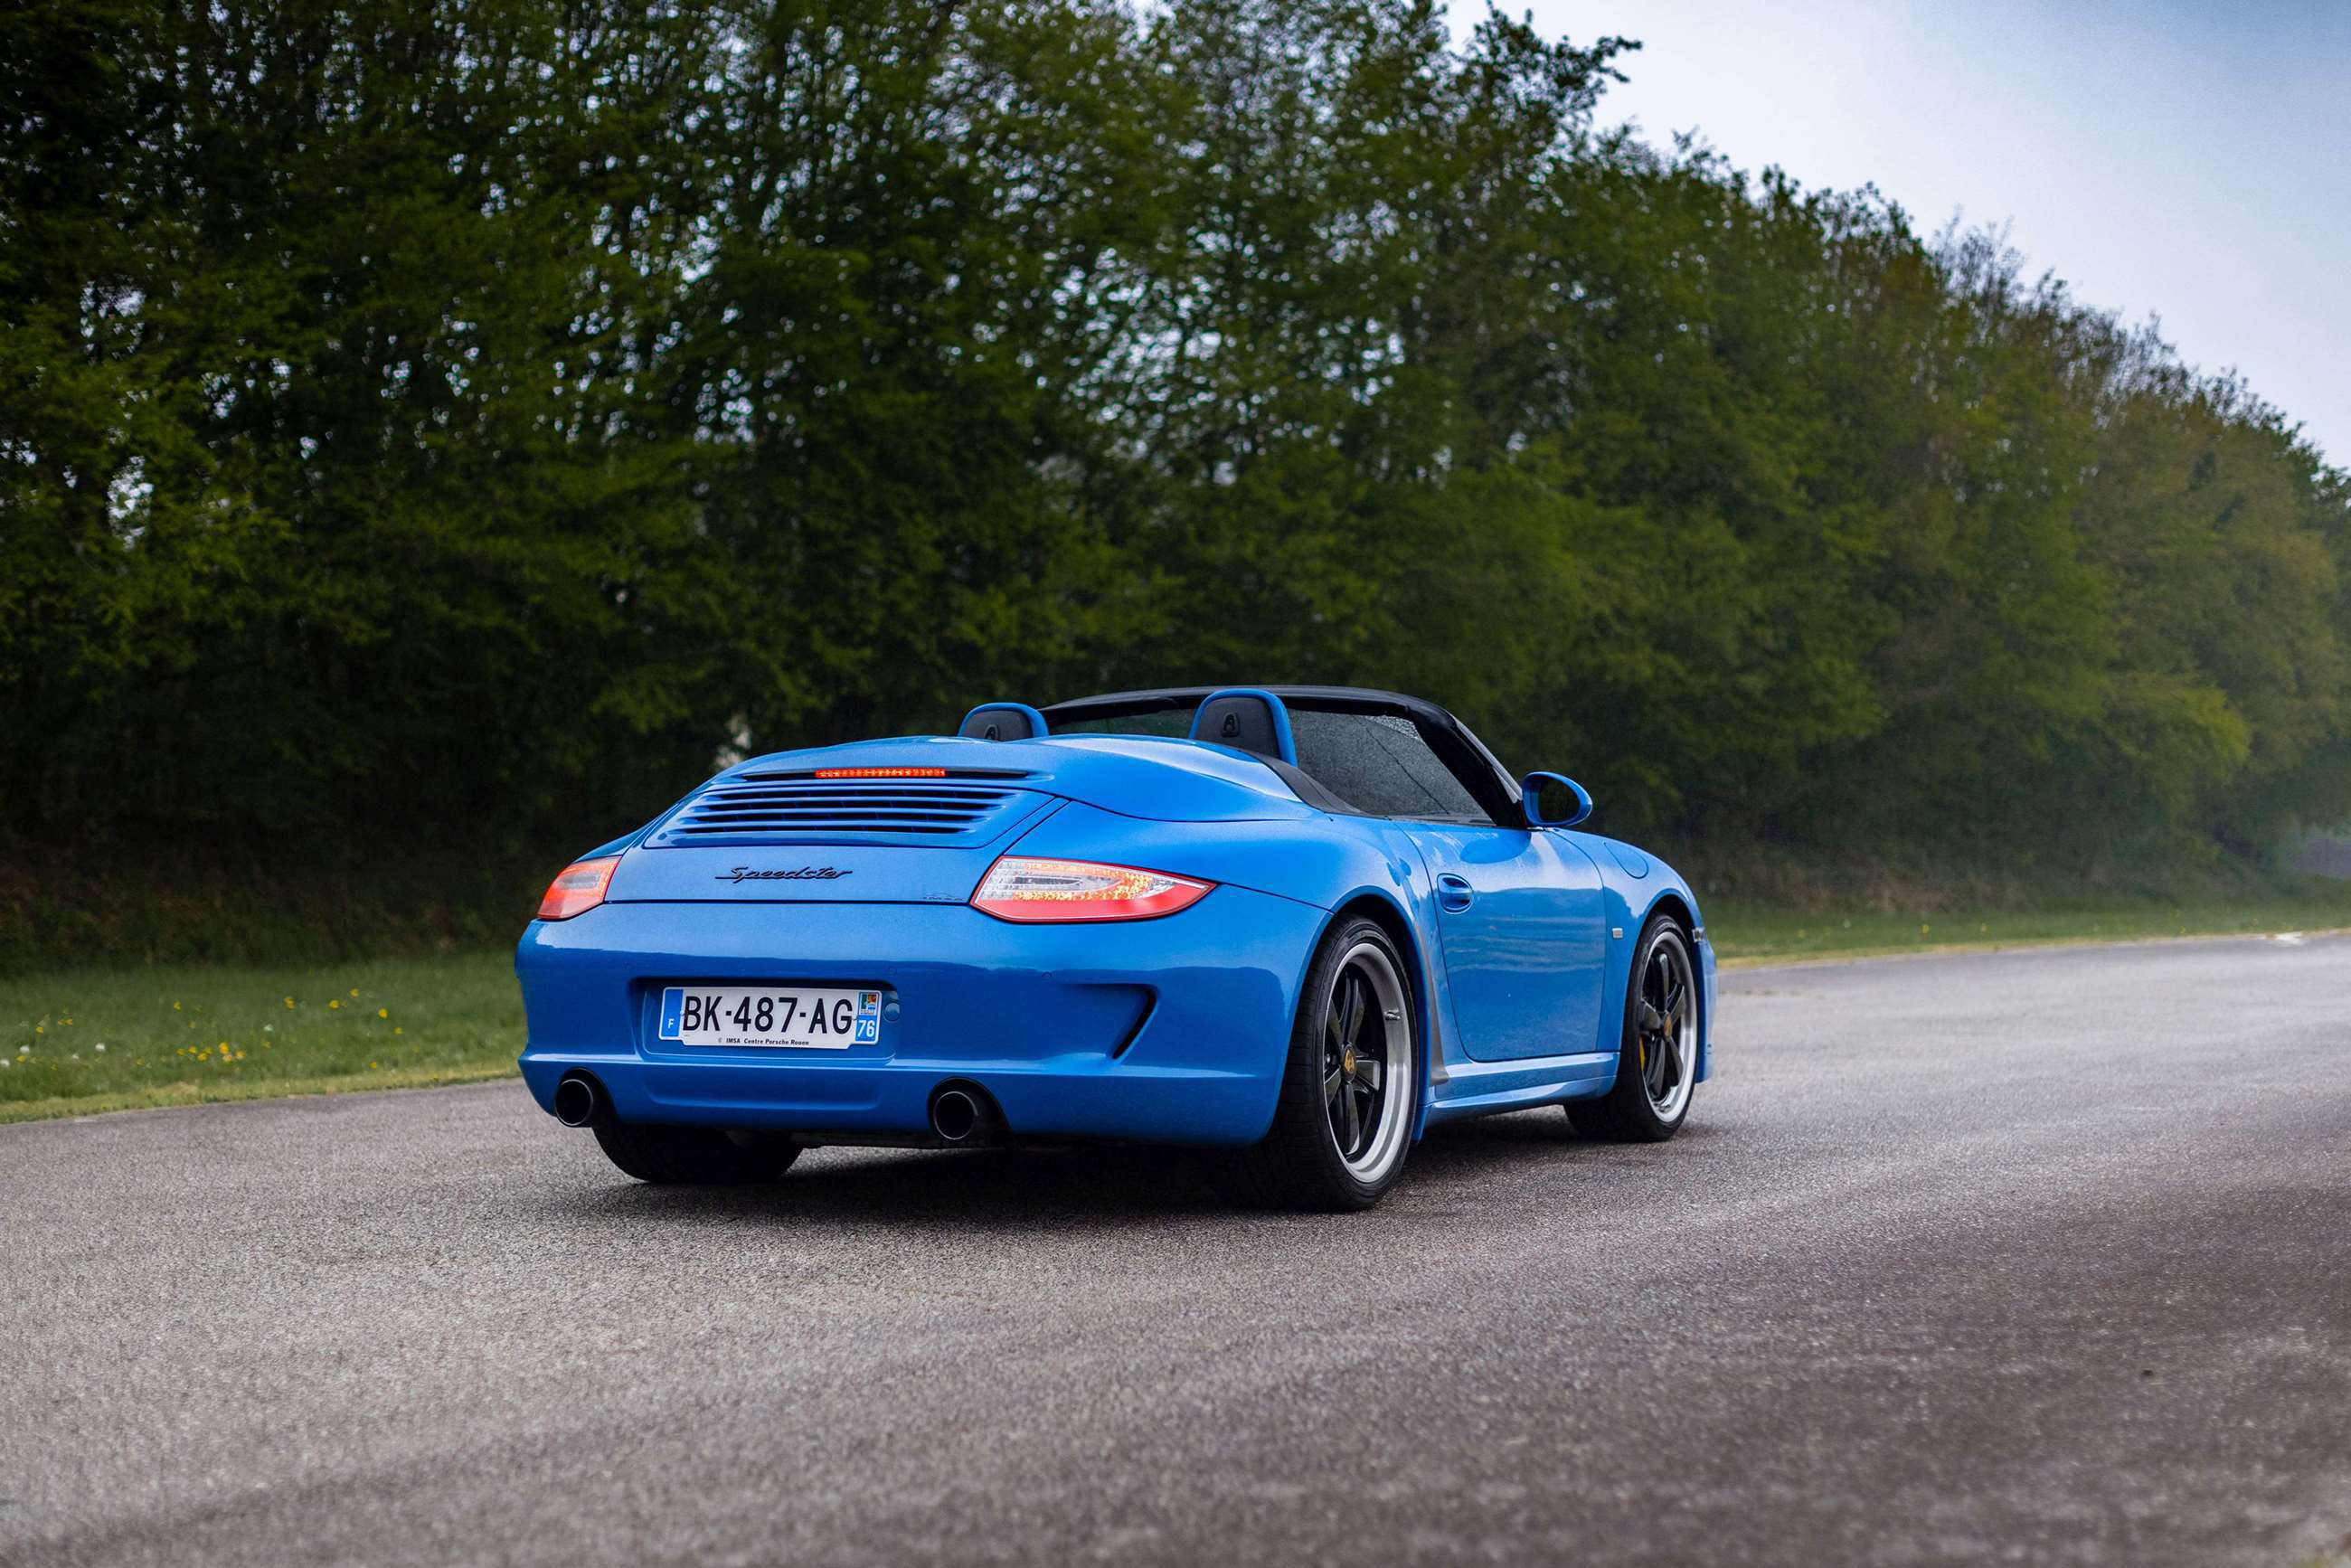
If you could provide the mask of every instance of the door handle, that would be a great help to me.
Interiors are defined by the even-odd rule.
[[[1468,908],[1474,897],[1474,891],[1466,879],[1452,873],[1442,873],[1437,878],[1440,906],[1446,911],[1459,912]]]

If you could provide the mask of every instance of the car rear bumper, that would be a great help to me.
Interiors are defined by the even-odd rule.
[[[533,923],[517,951],[529,1031],[522,1073],[543,1108],[567,1071],[593,1073],[620,1119],[890,1138],[924,1135],[932,1092],[948,1080],[979,1084],[997,1102],[1010,1134],[1233,1144],[1259,1139],[1270,1124],[1302,976],[1326,912],[1287,899],[1225,885],[1187,911],[1158,920],[1077,925],[1013,925],[959,904],[613,903],[562,923]],[[686,1048],[655,1039],[659,993],[669,985],[743,981],[877,988],[885,993],[882,1042],[838,1051]]]

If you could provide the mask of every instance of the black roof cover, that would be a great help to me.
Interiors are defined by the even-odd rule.
[[[1288,706],[1308,711],[1382,713],[1407,718],[1459,775],[1499,823],[1520,821],[1520,783],[1467,727],[1448,711],[1426,700],[1384,690],[1343,686],[1272,685],[1247,689],[1268,691]],[[1051,705],[1041,710],[1050,726],[1193,708],[1216,693],[1236,687],[1200,685],[1146,689],[1080,697]]]

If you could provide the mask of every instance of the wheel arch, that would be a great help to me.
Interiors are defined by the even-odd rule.
[[[1661,893],[1651,902],[1643,916],[1642,925],[1646,926],[1648,921],[1661,913],[1677,920],[1687,935],[1694,940],[1698,925],[1697,916],[1689,903],[1677,891],[1669,889]]]

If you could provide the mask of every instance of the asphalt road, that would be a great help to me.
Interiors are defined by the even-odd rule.
[[[716,1194],[636,1186],[530,1105],[519,1085],[211,1107],[0,1129],[0,1562],[42,1563],[2335,1563],[2351,1535],[2351,941],[2058,950],[1745,972],[1727,978],[1718,1077],[1675,1144],[1634,1149],[1575,1142],[1555,1110],[1435,1134],[1385,1207],[1352,1218],[1230,1215],[1182,1166],[1134,1152],[1031,1155],[823,1151],[771,1190]]]

